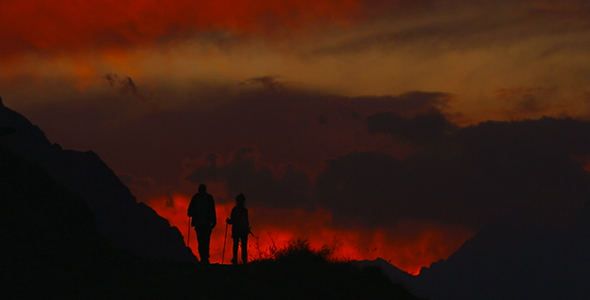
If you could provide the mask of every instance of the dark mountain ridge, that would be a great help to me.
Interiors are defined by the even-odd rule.
[[[590,294],[590,249],[589,245],[590,229],[585,227],[588,223],[586,210],[590,208],[588,203],[580,213],[576,229],[561,229],[544,225],[515,227],[501,226],[485,227],[472,238],[468,240],[455,252],[448,259],[433,263],[430,267],[422,269],[419,275],[412,276],[401,271],[383,260],[357,262],[357,266],[378,265],[392,281],[401,283],[420,296],[435,300],[502,299],[524,300],[529,299],[587,299]]]
[[[139,203],[129,190],[114,173],[100,158],[97,154],[91,151],[83,152],[62,149],[58,144],[53,144],[46,138],[44,133],[21,115],[3,105],[0,98],[0,126],[15,129],[14,133],[0,137],[0,144],[8,148],[21,157],[40,166],[53,179],[66,187],[70,191],[86,200],[88,205],[94,214],[98,233],[118,247],[125,249],[146,258],[162,260],[195,261],[196,259],[189,248],[185,247],[183,236],[177,228],[171,227],[168,221],[160,216],[152,209],[143,203]]]
[[[483,229],[473,238],[469,240],[447,260],[432,264],[430,268],[423,268],[418,279],[420,286],[432,295],[438,295],[433,299],[579,299],[582,294],[577,284],[583,271],[577,261],[578,255],[573,232],[544,226],[532,226],[520,228],[497,227]]]
[[[84,199],[71,193],[62,185],[50,178],[42,168],[21,158],[5,147],[0,145],[0,245],[0,299],[26,299],[36,295],[51,295],[52,291],[61,290],[53,296],[65,296],[66,286],[74,285],[79,274],[77,266],[82,262],[95,260],[102,245],[107,245],[97,232],[94,216]]]

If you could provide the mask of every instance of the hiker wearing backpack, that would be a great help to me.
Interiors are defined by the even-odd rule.
[[[208,194],[206,188],[206,184],[200,184],[198,188],[198,192],[193,196],[189,205],[187,215],[192,218],[191,226],[195,228],[197,238],[199,255],[201,263],[205,264],[209,264],[209,259],[210,239],[212,230],[216,225],[216,219],[215,204],[212,195]]]
[[[245,197],[243,194],[239,194],[236,198],[236,206],[232,209],[230,218],[226,219],[227,223],[232,225],[233,253],[232,263],[237,265],[238,261],[238,247],[241,241],[242,264],[246,264],[248,259],[247,250],[247,246],[248,234],[251,233],[250,228],[248,217],[248,211],[245,205]]]

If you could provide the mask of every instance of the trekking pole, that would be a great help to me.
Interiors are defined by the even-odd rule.
[[[190,233],[191,221],[191,217],[189,217],[188,224],[187,239],[187,247],[190,247]]]
[[[226,245],[227,235],[228,225],[229,225],[226,221],[226,225],[224,238],[224,242],[222,254],[222,261],[221,263],[223,266],[224,258],[225,249]]]
[[[250,225],[248,234],[251,234],[254,238],[258,238],[251,230],[252,227]]]

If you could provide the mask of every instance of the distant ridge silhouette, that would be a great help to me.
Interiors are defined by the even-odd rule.
[[[382,269],[383,273],[393,281],[393,282],[401,284],[407,287],[413,285],[415,280],[415,276],[408,273],[391,264],[382,258],[378,258],[374,260],[351,261],[352,264],[360,268],[371,267],[378,267]]]
[[[418,276],[411,276],[382,260],[353,262],[359,267],[370,266],[379,266],[392,281],[401,283],[420,296],[435,300],[464,300],[479,299],[483,300],[504,299],[524,300],[551,299],[588,299],[590,292],[590,254],[587,242],[590,238],[588,229],[559,229],[547,226],[505,227],[496,226],[485,228],[467,241],[453,254],[448,259],[433,263],[429,268],[423,268]],[[588,224],[589,219],[581,220],[590,217],[583,208],[580,214],[580,224]],[[590,209],[588,204],[585,209]]]
[[[35,126],[22,115],[4,106],[0,97],[0,127],[13,128],[15,132],[0,137],[0,144],[10,149],[23,158],[38,165],[56,181],[62,184],[73,193],[80,196],[85,200],[95,216],[98,233],[120,248],[127,250],[149,259],[187,261],[197,261],[190,249],[185,246],[182,234],[177,228],[171,227],[168,221],[160,216],[148,206],[137,201],[130,191],[96,153],[64,150],[57,144],[52,144],[46,137],[39,127]]]

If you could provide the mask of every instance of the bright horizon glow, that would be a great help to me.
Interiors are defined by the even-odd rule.
[[[308,240],[312,248],[319,249],[325,246],[333,251],[333,258],[351,260],[372,260],[381,258],[410,274],[418,275],[422,267],[429,267],[431,263],[447,258],[461,246],[463,242],[475,234],[472,230],[432,225],[426,226],[415,223],[402,224],[394,230],[401,232],[414,226],[425,227],[404,237],[394,236],[382,229],[336,229],[328,224],[332,217],[328,211],[306,212],[300,209],[290,210],[278,210],[249,208],[249,219],[256,237],[249,235],[248,248],[250,260],[264,257],[270,247],[274,245],[279,249],[287,245],[289,241],[299,238]],[[156,198],[147,203],[151,207],[161,216],[165,218],[182,233],[186,245],[188,228],[188,219],[186,212],[191,197],[184,195],[173,195],[172,199]],[[222,263],[225,226],[225,221],[235,204],[231,203],[216,204],[217,224],[212,234],[210,248],[210,262],[215,263]],[[229,226],[223,262],[229,265],[232,255],[231,226]],[[198,258],[196,237],[194,228],[190,227],[190,248]]]

